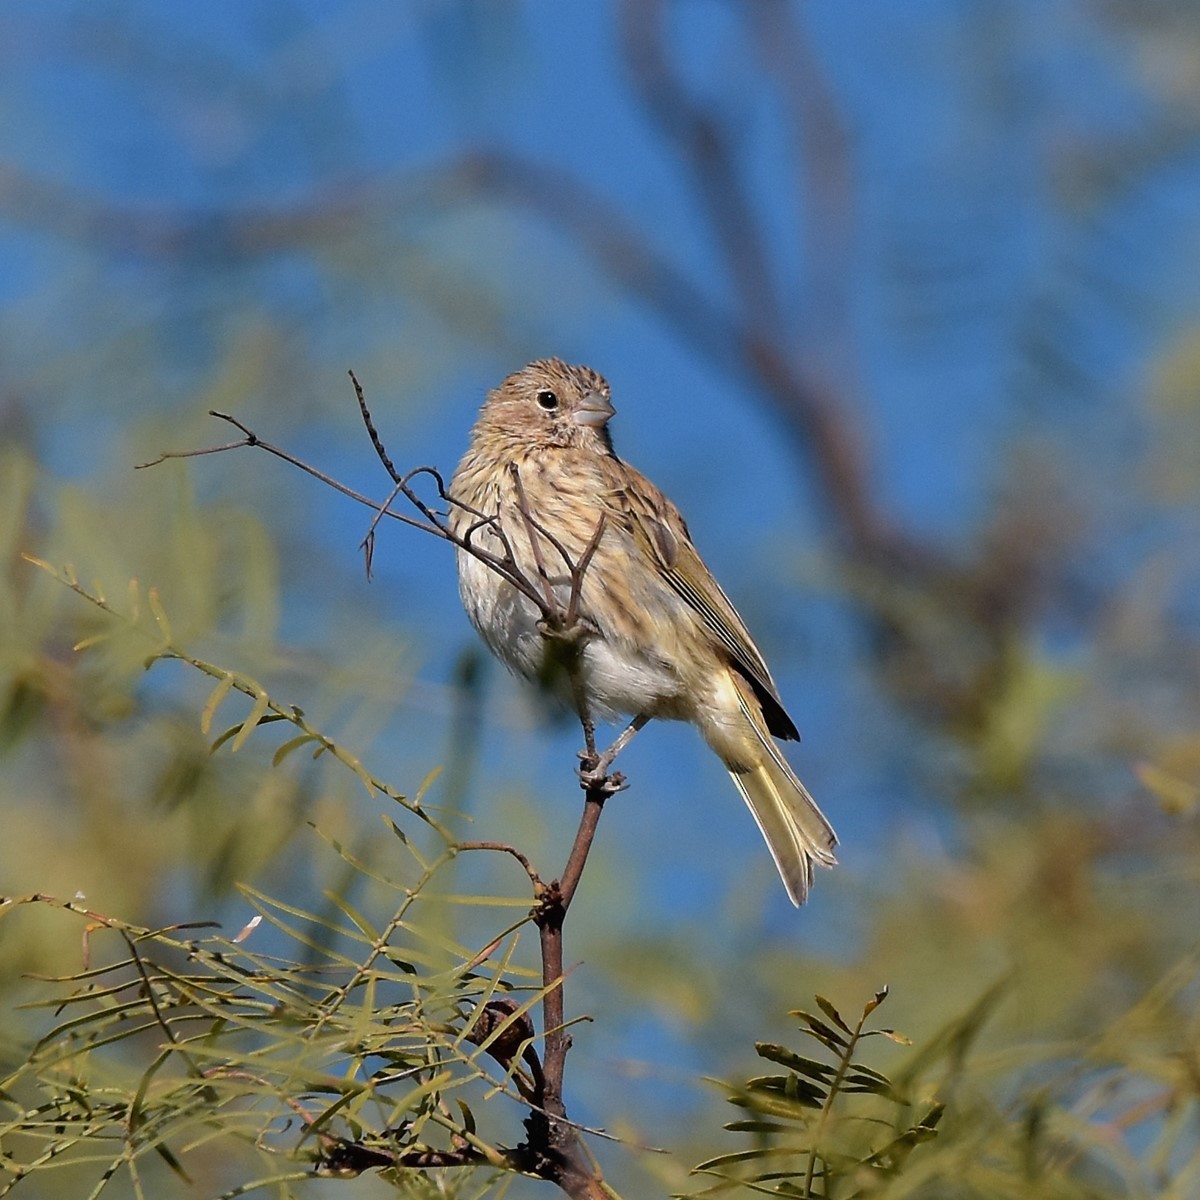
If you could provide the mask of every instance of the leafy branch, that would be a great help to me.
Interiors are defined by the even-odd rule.
[[[844,1194],[860,1194],[871,1179],[898,1173],[914,1147],[935,1137],[944,1105],[932,1104],[914,1124],[903,1118],[910,1106],[887,1075],[855,1058],[863,1039],[882,1036],[905,1044],[909,1041],[890,1028],[867,1028],[868,1020],[889,994],[884,987],[870,999],[852,1027],[827,998],[815,996],[821,1016],[800,1009],[791,1013],[802,1021],[801,1032],[824,1048],[825,1058],[811,1058],[776,1043],[756,1042],[758,1056],[786,1069],[788,1073],[753,1077],[731,1094],[729,1102],[753,1115],[724,1125],[728,1131],[754,1134],[759,1144],[750,1149],[722,1154],[698,1163],[693,1172],[714,1176],[719,1182],[692,1195],[709,1197],[740,1187],[755,1193],[832,1200],[842,1182],[852,1189]],[[862,1109],[847,1097],[872,1097],[870,1108]],[[880,1104],[898,1114],[892,1121],[880,1119]],[[873,1135],[886,1130],[886,1141]]]
[[[493,1076],[480,1053],[498,1055],[473,1032],[496,995],[522,987],[535,993],[512,1012],[511,1029],[538,996],[511,961],[520,925],[504,931],[496,961],[464,951],[457,966],[434,975],[416,965],[425,958],[411,912],[449,853],[415,882],[391,887],[406,895],[389,927],[378,930],[343,903],[344,921],[318,916],[245,891],[262,916],[307,952],[304,962],[251,951],[236,938],[192,936],[192,924],[155,930],[132,926],[73,902],[36,895],[0,901],[0,918],[30,904],[53,907],[85,918],[89,952],[100,931],[117,935],[117,951],[109,961],[48,982],[54,993],[32,1007],[52,1009],[58,1019],[14,1072],[0,1082],[0,1139],[34,1149],[20,1166],[11,1154],[0,1159],[0,1169],[9,1175],[0,1197],[33,1171],[104,1162],[101,1186],[122,1169],[140,1196],[142,1161],[151,1154],[186,1180],[188,1159],[215,1137],[288,1163],[287,1169],[252,1186],[318,1174],[351,1174],[373,1167],[480,1167],[519,1170],[518,1155],[481,1137],[464,1091],[474,1083],[521,1100],[508,1078]],[[120,1043],[146,1064],[140,1073],[112,1065],[103,1051]],[[39,1099],[25,1106],[16,1098],[31,1092]]]
[[[257,727],[282,722],[293,725],[300,733],[277,748],[272,765],[279,766],[291,753],[305,746],[312,746],[314,759],[327,753],[344,765],[360,780],[369,796],[383,794],[426,822],[448,839],[449,834],[418,801],[412,801],[365,768],[359,759],[309,722],[301,707],[276,703],[262,684],[246,674],[222,667],[192,655],[177,643],[156,587],[147,590],[145,603],[153,619],[155,630],[148,629],[144,620],[141,587],[135,578],[128,585],[129,608],[123,611],[114,606],[98,583],[90,590],[80,583],[76,570],[69,563],[60,568],[27,553],[21,556],[120,623],[148,639],[154,646],[143,661],[147,669],[159,661],[178,660],[217,681],[202,711],[200,725],[207,736],[219,708],[234,691],[253,701],[247,717],[221,732],[211,745],[211,752],[230,742],[232,752],[240,750]],[[77,642],[72,649],[80,651],[97,646],[114,635],[115,627]]]

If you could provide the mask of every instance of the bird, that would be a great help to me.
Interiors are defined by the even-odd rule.
[[[589,367],[546,357],[517,370],[486,395],[463,457],[448,486],[448,526],[455,539],[460,594],[467,616],[491,652],[514,673],[546,687],[584,719],[633,717],[625,738],[652,719],[689,721],[723,762],[766,841],[790,900],[799,907],[810,893],[814,865],[835,866],[836,833],[775,742],[800,738],[763,657],[733,605],[699,555],[680,511],[650,480],[615,454],[609,424],[615,413],[608,381]],[[546,610],[574,618],[568,631],[547,622]]]

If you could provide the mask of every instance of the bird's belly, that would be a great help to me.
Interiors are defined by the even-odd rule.
[[[632,716],[640,714],[666,719],[687,719],[685,690],[678,674],[642,651],[595,637],[586,643],[582,656],[582,674],[585,690],[594,715],[607,718],[618,715]]]
[[[537,627],[542,614],[528,600],[497,576],[489,567],[472,556],[459,552],[460,595],[469,618],[492,652],[511,670],[529,679],[537,679],[541,674],[545,651],[545,640]]]
[[[563,702],[574,708],[571,683],[562,670],[555,672],[550,667],[555,645],[539,631],[540,610],[476,558],[460,554],[460,593],[470,620],[495,655],[513,672],[548,687]],[[603,719],[641,714],[666,719],[689,719],[684,685],[675,671],[636,645],[595,633],[584,635],[579,663],[580,677],[591,715]]]

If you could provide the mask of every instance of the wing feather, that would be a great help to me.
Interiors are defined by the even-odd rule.
[[[728,656],[732,665],[751,685],[763,708],[763,713],[770,732],[785,739],[798,739],[799,735],[783,704],[769,669],[740,616],[695,549],[685,522],[675,506],[638,472],[621,461],[624,485],[614,490],[613,497],[631,524],[636,537],[650,548],[668,585],[687,603]]]

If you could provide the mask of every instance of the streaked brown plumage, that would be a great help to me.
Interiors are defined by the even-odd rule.
[[[607,425],[613,414],[608,383],[591,369],[551,359],[530,363],[489,393],[473,431],[470,447],[454,474],[449,494],[472,510],[498,519],[523,575],[537,581],[539,556],[560,606],[567,606],[572,583],[561,553],[541,534],[535,552],[510,468],[515,464],[530,516],[559,542],[573,564],[581,560],[604,513],[604,529],[579,587],[579,615],[587,632],[580,645],[578,673],[591,714],[608,718],[621,714],[692,722],[725,764],[759,825],[793,903],[802,904],[812,883],[812,864],[833,865],[836,835],[773,741],[799,737],[765,663],[740,617],[697,553],[679,511],[651,482],[614,454]],[[551,678],[555,652],[539,628],[539,609],[476,558],[458,550],[460,592],[469,617],[493,653],[525,678],[547,680],[571,703],[569,680]],[[472,540],[482,549],[500,552],[499,538],[465,508],[451,506],[451,525],[461,537],[475,525]]]

